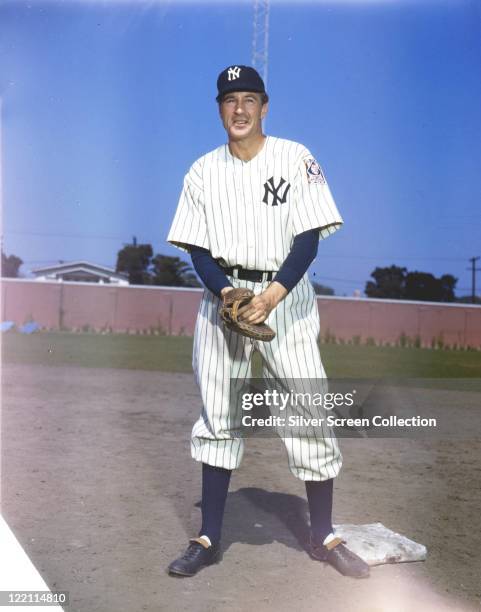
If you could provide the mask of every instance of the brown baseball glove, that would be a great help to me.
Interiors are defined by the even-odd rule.
[[[274,331],[267,325],[263,323],[259,324],[254,324],[243,321],[238,318],[238,309],[249,303],[255,295],[250,289],[242,288],[234,288],[224,294],[223,299],[223,304],[219,311],[222,319],[228,328],[244,336],[254,339],[266,342],[270,342],[276,335]]]

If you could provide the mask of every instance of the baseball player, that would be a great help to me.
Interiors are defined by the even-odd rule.
[[[238,431],[242,415],[230,403],[230,384],[232,379],[243,380],[250,378],[253,351],[258,350],[262,358],[264,378],[275,380],[327,379],[318,349],[319,319],[316,297],[307,275],[307,269],[316,256],[319,241],[333,234],[343,223],[320,166],[310,152],[302,144],[262,134],[262,120],[268,112],[268,96],[260,75],[251,67],[236,64],[223,70],[217,80],[217,104],[228,142],[203,156],[193,164],[186,175],[175,216],[167,238],[170,243],[190,254],[195,268],[205,287],[196,322],[193,352],[193,368],[202,399],[202,411],[191,432],[191,455],[202,464],[202,526],[183,554],[169,565],[169,573],[180,576],[192,576],[201,568],[219,560],[222,519],[232,470],[240,466],[244,450],[244,440],[233,432]],[[370,574],[368,565],[348,549],[332,531],[332,503],[333,479],[340,471],[342,459],[336,438],[320,426],[308,435],[292,433],[283,438],[291,474],[305,482],[311,522],[310,554],[313,559],[328,562],[344,575],[364,578]],[[238,311],[241,320],[253,324],[267,323],[277,334],[271,342],[257,342],[225,327],[218,313],[224,298],[233,288],[250,288],[256,296]]]

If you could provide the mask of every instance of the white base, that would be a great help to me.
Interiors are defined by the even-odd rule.
[[[407,538],[387,528],[381,523],[360,525],[348,524],[334,525],[336,535],[346,540],[346,546],[370,565],[418,561],[425,561],[427,554],[427,550],[425,546]]]

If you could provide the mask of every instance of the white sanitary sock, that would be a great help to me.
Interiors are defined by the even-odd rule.
[[[331,532],[324,540],[323,543],[323,545],[327,545],[328,544],[333,540],[335,539],[335,537],[334,533]]]
[[[201,535],[200,538],[202,538],[207,543],[209,547],[212,545],[210,538],[206,535]]]

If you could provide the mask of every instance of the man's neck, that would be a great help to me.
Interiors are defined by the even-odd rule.
[[[240,140],[238,141],[229,141],[229,149],[232,155],[244,161],[249,161],[255,157],[261,150],[263,148],[266,136],[261,134],[247,141]]]

